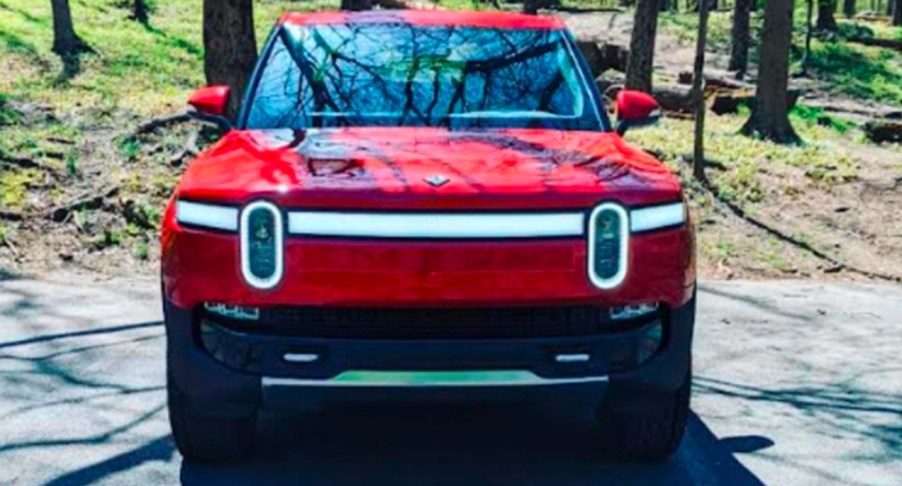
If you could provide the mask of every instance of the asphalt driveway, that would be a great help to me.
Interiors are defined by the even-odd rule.
[[[262,451],[246,461],[214,466],[184,463],[170,441],[165,405],[164,342],[157,283],[151,279],[105,279],[59,274],[38,281],[0,273],[0,484],[193,484],[415,485],[458,484],[528,485],[671,484],[901,484],[902,473],[902,287],[864,284],[825,284],[794,282],[705,282],[700,292],[692,415],[686,440],[676,456],[662,465],[624,464],[599,461],[593,449],[588,414],[551,403],[536,407],[451,410],[338,411],[298,417],[268,417],[262,421]]]

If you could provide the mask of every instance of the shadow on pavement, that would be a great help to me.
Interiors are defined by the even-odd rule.
[[[133,324],[114,326],[63,333],[41,335],[14,341],[0,342],[0,349],[22,346],[45,342],[49,341],[67,339],[100,334],[109,334],[146,328],[163,327],[162,321],[152,321]]]
[[[175,452],[170,436],[163,436],[139,447],[106,460],[71,472],[57,477],[51,481],[47,482],[44,486],[74,486],[91,484],[120,472],[126,471],[146,462],[153,461],[168,461]]]
[[[365,415],[349,415],[338,412],[316,414],[288,422],[285,418],[261,421],[262,446],[255,456],[244,461],[222,465],[183,463],[180,477],[184,485],[268,484],[343,485],[378,484],[394,485],[411,484],[587,485],[592,484],[710,484],[759,485],[763,483],[733,457],[735,452],[751,452],[774,445],[769,439],[757,436],[717,439],[696,415],[691,415],[686,437],[680,450],[668,461],[658,464],[627,463],[601,460],[589,417],[577,417],[556,411],[493,409],[459,410],[377,410]]]

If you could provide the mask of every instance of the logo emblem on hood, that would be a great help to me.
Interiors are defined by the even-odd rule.
[[[434,187],[439,187],[449,182],[451,180],[445,176],[439,175],[433,175],[424,179],[427,183]]]

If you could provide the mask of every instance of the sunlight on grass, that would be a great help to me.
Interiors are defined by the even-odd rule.
[[[662,29],[676,36],[681,42],[694,44],[697,35],[698,23],[698,15],[684,12],[678,13],[668,11],[660,13],[659,21]],[[719,11],[710,13],[708,29],[707,48],[710,52],[716,50],[730,52],[732,15],[730,12]],[[753,19],[752,25],[760,24],[758,20]],[[761,15],[756,12],[752,15]]]
[[[713,116],[708,119],[705,142],[707,159],[724,166],[726,170],[720,170],[713,167],[708,169],[708,174],[720,191],[723,198],[741,203],[755,203],[763,201],[767,194],[767,189],[762,182],[761,173],[769,171],[779,171],[787,167],[804,168],[808,184],[831,184],[854,179],[858,168],[848,151],[833,141],[842,134],[834,128],[820,125],[815,121],[792,115],[793,124],[805,142],[802,146],[783,146],[741,135],[737,133],[748,116],[743,114],[731,116]],[[627,140],[655,154],[677,172],[684,172],[693,151],[693,122],[689,120],[667,119],[657,126],[628,133]],[[793,191],[792,185],[787,185],[784,191]]]
[[[812,54],[810,64],[812,74],[824,82],[832,90],[855,97],[867,98],[896,105],[902,105],[902,55],[889,50],[867,47],[849,43],[813,41],[812,46]]]
[[[70,79],[61,81],[62,61],[50,51],[52,43],[52,22],[49,2],[36,2],[21,0],[4,0],[0,5],[3,27],[0,33],[0,54],[11,69],[0,70],[0,90],[15,99],[49,103],[64,111],[83,108],[127,109],[143,116],[180,109],[189,92],[203,83],[202,2],[195,0],[156,1],[148,27],[129,19],[128,9],[117,6],[120,2],[72,2],[72,12],[77,32],[98,54],[80,57],[80,72]],[[282,12],[337,7],[338,2],[318,0],[311,2],[270,1],[255,2],[255,21],[258,33],[258,45],[262,45],[270,28]]]
[[[429,1],[427,0],[423,3],[433,3],[444,9],[453,10],[489,10],[494,8],[490,3],[483,3],[478,0],[435,0]]]
[[[850,96],[866,98],[891,104],[902,106],[902,54],[891,50],[869,47],[836,39],[828,40],[815,37],[812,42],[811,76],[822,83],[827,90]],[[682,43],[695,43],[698,21],[697,14],[662,12],[660,18],[662,30],[676,36]],[[839,20],[840,37],[877,37],[902,40],[902,28],[891,27],[884,23],[851,22]],[[728,12],[712,12],[710,19],[707,50],[711,52],[729,53],[731,42],[731,30],[732,14]],[[797,7],[794,19],[792,58],[793,62],[792,73],[800,72],[806,31],[804,9]],[[756,61],[762,18],[762,11],[752,13],[752,38],[750,60]]]

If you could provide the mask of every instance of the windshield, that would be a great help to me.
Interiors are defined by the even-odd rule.
[[[555,30],[523,30],[399,24],[287,25],[280,28],[262,65],[245,120],[246,127],[252,129],[328,127],[339,126],[441,126],[451,128],[547,128],[581,130],[602,130],[604,125],[563,33]]]

